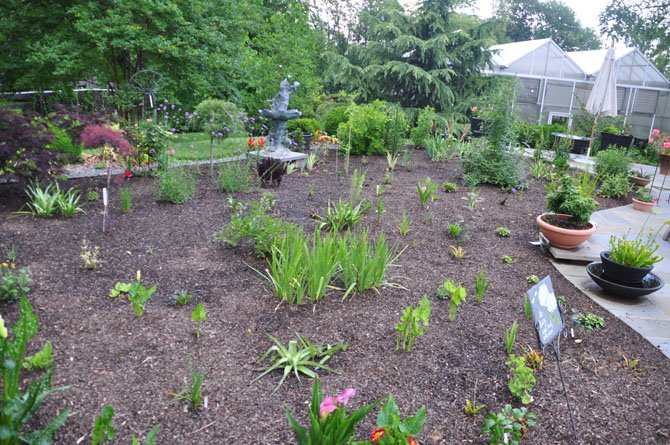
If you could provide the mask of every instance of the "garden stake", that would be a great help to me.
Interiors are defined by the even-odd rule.
[[[108,210],[108,198],[107,189],[106,187],[102,189],[103,195],[103,208],[104,206],[103,215],[103,234],[106,230],[106,218]]]
[[[566,401],[568,411],[570,418],[572,430],[577,444],[581,444],[576,430],[575,422],[567,391],[561,366],[560,351],[560,335],[556,337],[555,345],[553,342],[552,345],[557,359],[557,363],[559,371],[560,378],[563,386],[563,390]]]

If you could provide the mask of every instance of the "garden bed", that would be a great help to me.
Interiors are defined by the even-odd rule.
[[[412,171],[398,167],[383,196],[385,211],[377,223],[375,186],[383,182],[387,160],[371,157],[362,196],[373,202],[371,212],[362,223],[375,236],[382,230],[403,252],[388,279],[407,288],[386,287],[341,301],[342,293],[334,291],[320,303],[291,306],[280,303],[249,265],[263,271],[265,264],[248,247],[231,248],[212,241],[212,234],[231,218],[226,196],[218,192],[203,168],[195,198],[181,207],[154,201],[154,179],[135,177],[127,182],[135,197],[131,213],[121,213],[116,190],[111,191],[112,232],[102,233],[101,202],[83,202],[85,212],[70,219],[47,220],[12,214],[23,204],[23,194],[11,185],[0,185],[0,249],[17,248],[17,266],[30,266],[35,281],[29,296],[40,322],[40,331],[29,347],[31,354],[46,341],[53,341],[57,364],[53,384],[69,388],[48,398],[34,420],[39,425],[70,405],[73,413],[57,434],[57,444],[89,443],[93,422],[104,404],[112,404],[116,411],[117,443],[129,443],[132,434],[144,436],[154,424],[162,424],[157,443],[198,444],[202,443],[283,444],[296,442],[283,412],[287,405],[305,425],[311,389],[310,379],[289,378],[274,395],[270,395],[282,375],[276,372],[252,383],[257,374],[255,361],[271,345],[266,332],[288,343],[299,332],[318,342],[348,341],[348,350],[337,354],[327,363],[343,375],[320,372],[322,387],[330,394],[351,386],[359,392],[349,403],[353,409],[392,392],[404,417],[427,405],[427,421],[419,438],[421,444],[458,443],[487,443],[479,434],[486,410],[499,411],[506,403],[519,404],[509,395],[504,332],[517,319],[520,325],[514,353],[524,354],[527,344],[538,348],[533,322],[525,319],[522,310],[528,275],[551,276],[557,295],[565,296],[565,311],[593,312],[605,318],[605,328],[587,334],[575,327],[576,337],[562,340],[562,366],[582,443],[668,443],[670,434],[667,412],[670,405],[670,361],[639,335],[600,308],[563,278],[531,242],[537,239],[536,215],[545,210],[544,182],[531,180],[527,190],[512,194],[493,187],[478,187],[481,200],[473,211],[466,207],[467,187],[439,197],[427,210],[420,208],[416,185],[428,176],[438,183],[460,180],[459,163],[431,163],[422,152],[415,152]],[[329,200],[347,196],[351,180],[335,175],[334,154],[306,177],[297,172],[283,179],[281,186],[234,196],[241,201],[254,200],[266,191],[275,195],[277,215],[312,230],[316,223],[309,214],[323,214]],[[539,371],[531,410],[538,415],[538,426],[530,429],[526,443],[570,443],[572,433],[554,354],[548,353],[543,370]],[[406,305],[416,305],[423,294],[428,294],[433,308],[428,329],[409,353],[395,351],[395,325]],[[107,297],[116,282],[131,282],[140,268],[143,283],[159,285],[142,318],[135,317],[128,302]],[[171,396],[183,389],[191,366],[205,370],[207,408],[194,415]],[[455,321],[448,321],[449,302],[435,298],[435,290],[448,277],[468,289],[468,302],[459,307]],[[100,247],[101,269],[86,272],[79,267],[82,239]],[[468,254],[459,262],[452,257],[448,246],[460,244],[447,236],[447,223],[460,222],[466,228],[460,243]],[[493,283],[481,305],[474,302],[474,280],[482,269]],[[196,340],[191,315],[196,301],[203,301],[208,315]],[[477,403],[487,405],[475,420],[462,412],[465,399],[472,399],[475,386]],[[183,289],[193,293],[195,301],[183,308],[174,307],[172,295]],[[68,182],[86,191],[104,186],[105,177]],[[18,317],[18,304],[1,303],[0,310],[10,326]],[[369,436],[376,413],[361,424],[358,436],[361,440]],[[397,233],[404,210],[412,220],[407,236]],[[624,367],[622,355],[639,360],[639,372]],[[512,232],[509,238],[498,237],[494,231],[503,225]],[[599,199],[604,208],[623,203]],[[516,262],[503,264],[504,254]],[[361,160],[353,157],[352,170]]]

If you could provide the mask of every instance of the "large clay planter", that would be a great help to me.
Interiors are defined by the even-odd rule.
[[[563,228],[552,225],[544,221],[542,217],[549,214],[542,214],[537,217],[536,220],[541,232],[553,246],[565,249],[573,249],[581,244],[585,241],[595,232],[597,228],[595,224],[589,221],[591,228],[582,230],[568,229]],[[571,216],[562,214],[557,214],[557,216],[562,219],[567,219]]]
[[[633,209],[646,212],[652,212],[653,207],[655,206],[655,202],[648,202],[640,201],[634,198],[633,197],[632,202]]]
[[[639,177],[632,174],[628,176],[629,181],[632,183],[636,186],[640,187],[644,187],[648,185],[651,181],[651,178]]]

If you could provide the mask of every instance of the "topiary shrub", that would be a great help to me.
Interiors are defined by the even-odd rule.
[[[219,99],[206,99],[199,103],[196,107],[194,112],[197,116],[194,126],[195,131],[201,131],[206,130],[210,127],[219,129],[225,126],[230,129],[230,132],[239,134],[244,132],[244,114],[240,112],[235,104]]]
[[[370,104],[362,105],[351,105],[347,112],[349,116],[348,121],[340,124],[337,133],[341,144],[351,149],[350,154],[363,154],[368,155],[377,154],[396,153],[402,145],[408,122],[403,110],[400,107],[378,100]]]

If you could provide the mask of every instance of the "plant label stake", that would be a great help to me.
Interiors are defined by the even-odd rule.
[[[560,334],[564,328],[563,317],[554,292],[551,278],[547,276],[526,292],[531,306],[536,329],[543,353],[547,346],[551,344],[555,352],[560,376],[570,418],[572,430],[576,440],[579,444],[579,438],[577,433],[574,419],[561,366],[560,353]]]
[[[103,199],[103,234],[106,230],[106,220],[108,209],[108,196],[107,189],[105,186],[102,191]]]

